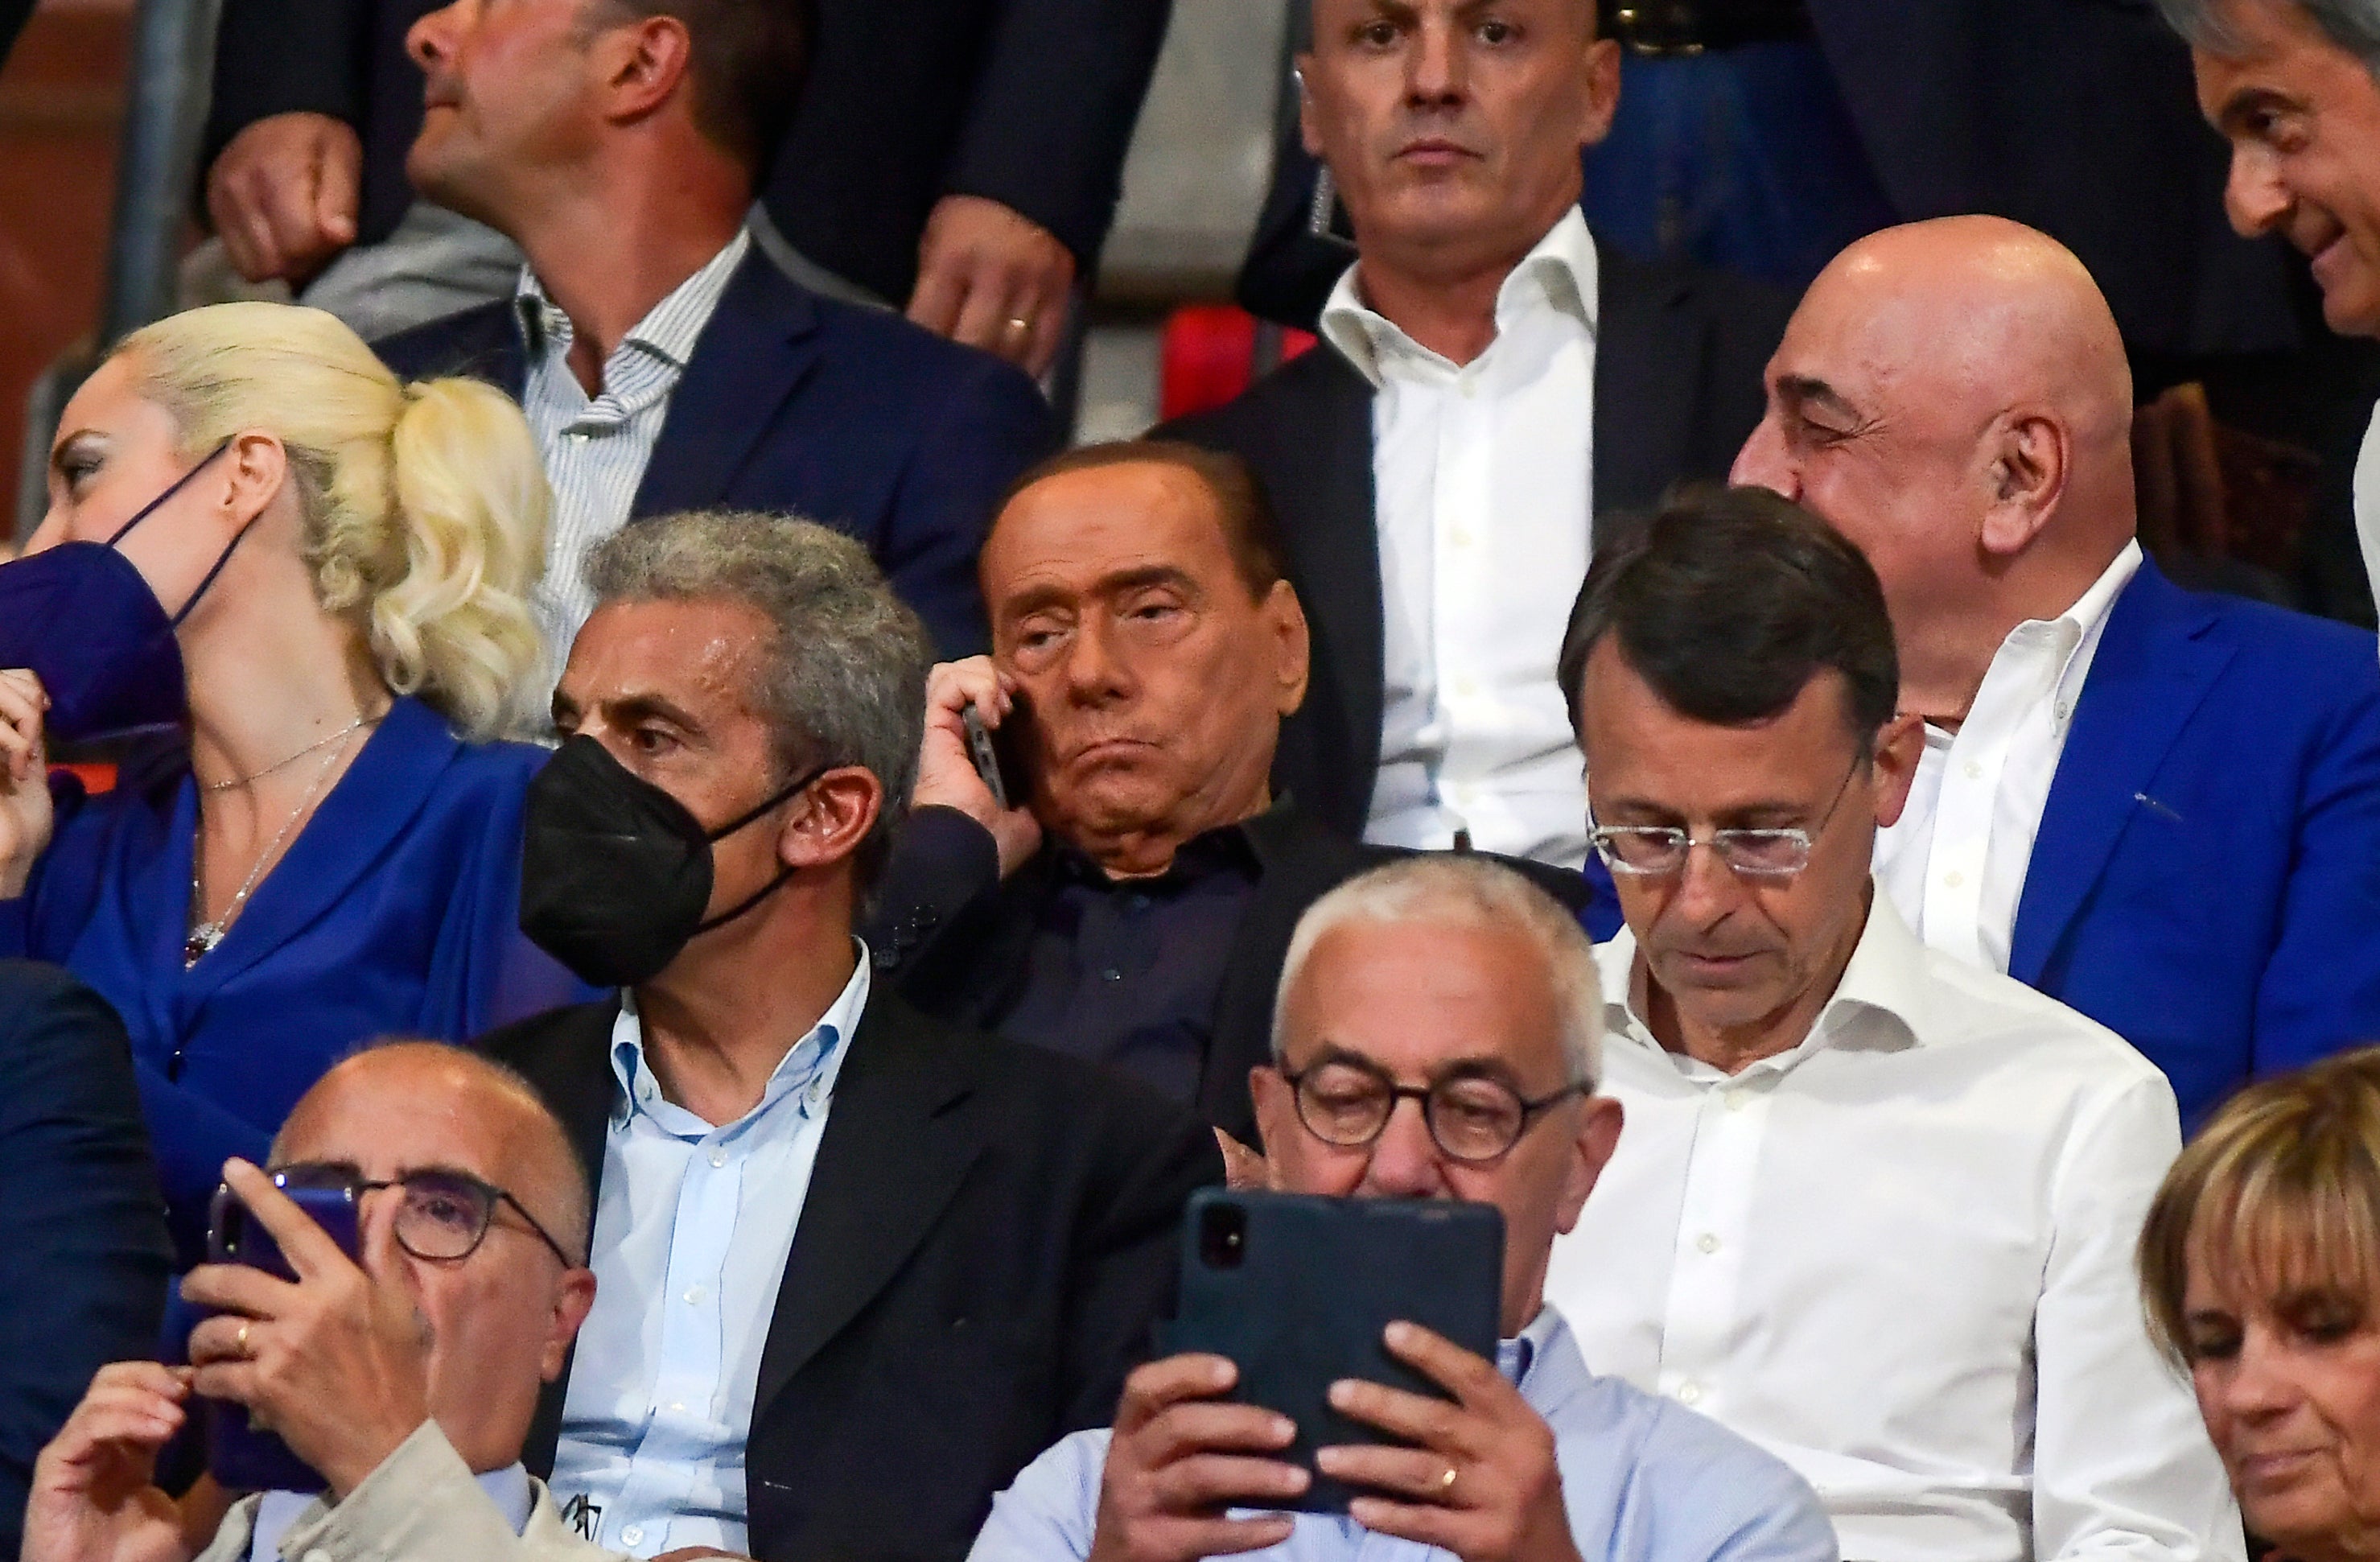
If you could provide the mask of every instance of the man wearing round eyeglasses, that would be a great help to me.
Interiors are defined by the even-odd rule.
[[[1405,1445],[1326,1447],[1317,1459],[1324,1473],[1365,1491],[1345,1517],[1263,1513],[1297,1499],[1309,1477],[1278,1457],[1293,1430],[1271,1411],[1224,1401],[1237,1371],[1223,1358],[1189,1353],[1148,1364],[1129,1378],[1112,1430],[1076,1434],[1041,1456],[998,1501],[970,1562],[1054,1562],[1058,1557],[1171,1562],[1263,1549],[1282,1562],[1416,1562],[1445,1555],[1477,1562],[1835,1562],[1834,1537],[1813,1494],[1785,1465],[1704,1418],[1591,1373],[1542,1289],[1550,1243],[1575,1222],[1622,1129],[1620,1106],[1597,1093],[1599,997],[1590,949],[1576,923],[1548,896],[1494,862],[1462,856],[1416,858],[1371,871],[1322,897],[1301,919],[1287,956],[1275,1014],[1273,1063],[1251,1075],[1270,1183],[1279,1190],[1357,1198],[1447,1199],[1494,1204],[1506,1224],[1500,1349],[1492,1363],[1411,1324],[1391,1325],[1385,1346],[1451,1395],[1452,1403],[1350,1380],[1332,1389],[1338,1409]]]
[[[1555,1242],[1546,1288],[1597,1368],[1701,1410],[1788,1460],[1819,1491],[1852,1562],[2009,1562],[2120,1554],[2140,1562],[2238,1558],[2240,1525],[2186,1390],[2148,1344],[2129,1252],[2179,1136],[2174,1093],[2161,1073],[2113,1033],[2017,982],[1921,945],[1871,876],[1875,835],[1901,812],[1923,742],[1917,716],[1896,714],[1900,666],[1881,585],[1859,550],[1790,502],[1759,489],[1686,494],[1593,567],[1560,663],[1587,760],[1593,843],[1613,872],[1628,929],[1599,951],[1608,1089],[1629,1126],[1577,1227]]]
[[[543,1384],[558,1375],[596,1287],[584,1261],[590,1215],[588,1184],[564,1131],[527,1082],[474,1054],[431,1043],[400,1043],[370,1050],[330,1071],[295,1107],[274,1146],[273,1176],[236,1159],[225,1170],[229,1189],[291,1261],[295,1283],[241,1264],[205,1264],[185,1279],[185,1297],[212,1313],[191,1336],[191,1369],[129,1361],[103,1368],[82,1403],[39,1460],[27,1520],[25,1562],[270,1561],[282,1556],[405,1562],[592,1562],[609,1555],[576,1537],[552,1497],[522,1469],[521,1453]],[[158,1451],[186,1425],[200,1398],[243,1405],[329,1483],[321,1501],[293,1493],[261,1493],[237,1503],[216,1528],[203,1493],[177,1507],[152,1483]],[[280,1188],[355,1189],[361,1254],[351,1260]]]

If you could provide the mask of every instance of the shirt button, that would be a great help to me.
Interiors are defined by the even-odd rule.
[[[1726,1109],[1731,1112],[1740,1112],[1748,1104],[1750,1098],[1749,1092],[1741,1089],[1734,1089],[1727,1092],[1723,1098]]]
[[[1979,762],[1970,761],[1964,765],[1964,771],[1967,777],[1972,780],[1979,780],[1983,778],[1985,769]]]
[[[630,1525],[623,1529],[620,1537],[623,1544],[633,1546],[641,1543],[645,1532],[639,1525]]]
[[[1119,969],[1110,968],[1104,970],[1099,973],[1102,981],[1109,982],[1117,982],[1123,981],[1123,974]]]
[[[1458,548],[1466,548],[1471,545],[1472,536],[1467,529],[1457,527],[1452,530],[1450,535],[1450,540],[1452,545]]]
[[[723,1167],[729,1158],[723,1147],[715,1146],[709,1151],[707,1158],[710,1165],[714,1168]]]
[[[1680,1403],[1691,1407],[1697,1403],[1703,1395],[1699,1385],[1693,1383],[1687,1383],[1680,1387],[1676,1397]],[[624,1539],[627,1539],[624,1532]]]
[[[709,1294],[705,1287],[698,1285],[688,1288],[684,1294],[684,1300],[690,1306],[700,1306],[707,1299]]]
[[[1701,1252],[1707,1255],[1717,1252],[1720,1245],[1719,1239],[1713,1233],[1704,1233],[1697,1239],[1696,1246]]]
[[[1945,875],[1943,882],[1946,887],[1955,889],[1961,887],[1964,882],[1964,874],[1959,872],[1953,871]]]
[[[670,1412],[675,1414],[683,1414],[686,1410],[686,1405],[682,1402],[671,1402],[667,1408]]]
[[[1466,376],[1458,383],[1461,396],[1467,400],[1475,398],[1478,393],[1477,382]]]

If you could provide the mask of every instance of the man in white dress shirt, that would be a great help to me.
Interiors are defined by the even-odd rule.
[[[1881,588],[1858,551],[1793,505],[1749,489],[1687,497],[1654,520],[1645,539],[1599,556],[1562,652],[1592,780],[1596,847],[1614,872],[1629,928],[1601,951],[1609,1092],[1625,1107],[1627,1129],[1575,1232],[1557,1242],[1547,1288],[1598,1368],[1694,1407],[1780,1455],[1818,1489],[1852,1562],[2016,1562],[2034,1557],[2240,1558],[2243,1534],[2187,1389],[2149,1344],[2129,1261],[2150,1197],[2180,1145],[2173,1093],[2157,1071],[2112,1033],[2008,979],[1921,946],[1869,875],[1874,836],[1900,813],[1923,743],[1916,718],[1893,714],[1900,676]]]
[[[1864,551],[1881,579],[1900,645],[1900,711],[1923,721],[1923,750],[1905,812],[1880,835],[1880,881],[1925,946],[2023,982],[2114,1030],[2168,1074],[2188,1125],[2242,1082],[2380,1034],[2380,670],[2364,638],[2338,625],[2173,585],[2135,542],[2131,378],[2113,316],[2084,267],[2054,239],[1999,218],[1957,218],[1887,230],[1846,250],[1808,291],[1769,369],[1769,411],[1734,472],[1806,505]]]
[[[1580,213],[1580,148],[1603,138],[1617,104],[1619,44],[1597,37],[1594,0],[1317,0],[1310,45],[1299,59],[1305,144],[1327,163],[1356,233],[1357,253],[1320,317],[1323,343],[1225,408],[1160,433],[1244,455],[1261,477],[1287,533],[1292,577],[1314,627],[1315,664],[1307,704],[1286,726],[1274,782],[1334,827],[1386,846],[1439,850],[1465,836],[1479,848],[1573,867],[1584,863],[1583,777],[1551,662],[1601,514],[1647,505],[1680,477],[1717,477],[1757,417],[1757,366],[1780,330],[1784,305],[1763,289],[1682,266],[1648,266],[1597,245]]]

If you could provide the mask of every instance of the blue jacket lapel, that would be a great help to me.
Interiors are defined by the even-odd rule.
[[[813,295],[786,278],[756,245],[723,293],[670,401],[664,423],[631,510],[637,519],[728,502],[735,481],[758,442],[775,432],[783,407],[817,364],[821,312]]]
[[[2036,837],[2012,935],[2010,975],[2037,984],[2044,968],[2105,872],[2129,823],[2144,808],[2176,813],[2176,800],[2157,797],[2151,787],[2168,753],[2234,653],[2230,647],[2204,639],[2216,616],[2169,581],[2147,560],[2116,602],[2089,673]]]
[[[358,880],[373,870],[434,793],[439,776],[461,748],[442,717],[416,700],[400,697],[278,863],[261,883],[220,946],[189,970],[183,992],[190,1012],[232,979],[261,961],[343,903]]]

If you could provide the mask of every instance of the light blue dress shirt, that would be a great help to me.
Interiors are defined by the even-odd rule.
[[[1814,1492],[1786,1465],[1714,1422],[1676,1404],[1590,1372],[1560,1313],[1547,1307],[1520,1338],[1503,1343],[1499,1364],[1556,1434],[1556,1456],[1574,1544],[1586,1562],[1838,1562],[1837,1538]],[[997,1500],[968,1562],[1051,1562],[1090,1555],[1110,1432],[1075,1433],[1038,1457]],[[1289,1562],[1416,1562],[1446,1555],[1434,1548],[1369,1531],[1340,1515],[1298,1515],[1291,1537],[1279,1546],[1248,1556]]]
[[[850,982],[810,1032],[791,1047],[753,1110],[733,1123],[716,1127],[665,1099],[645,1058],[641,1020],[626,1000],[613,1030],[613,1060],[618,1090],[608,1136],[591,1246],[597,1300],[578,1336],[551,1487],[566,1519],[598,1545],[640,1557],[691,1545],[740,1553],[747,1549],[746,1451],[760,1359],[844,1056],[868,996],[870,958],[861,945]]]

